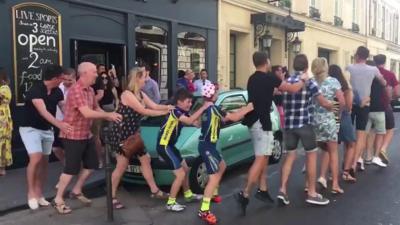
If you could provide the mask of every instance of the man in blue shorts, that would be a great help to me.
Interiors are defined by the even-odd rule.
[[[253,104],[251,103],[235,112],[230,112],[226,113],[216,106],[214,104],[218,96],[218,87],[211,83],[206,83],[202,88],[202,95],[206,103],[210,102],[214,103],[204,111],[202,118],[201,135],[199,139],[199,145],[198,150],[200,155],[206,166],[209,179],[205,189],[201,207],[197,215],[203,220],[209,224],[216,224],[217,220],[216,216],[210,211],[210,205],[211,201],[220,203],[221,199],[218,195],[218,187],[221,179],[226,168],[226,165],[221,155],[216,146],[219,138],[220,129],[223,123],[227,121],[238,121],[242,118],[249,112],[253,110]]]
[[[206,103],[190,117],[189,112],[192,105],[192,94],[185,89],[179,89],[175,95],[176,107],[167,117],[160,129],[157,140],[157,151],[159,155],[173,170],[175,177],[170,192],[166,208],[170,211],[179,212],[185,210],[185,205],[182,205],[176,202],[176,197],[181,187],[183,188],[185,200],[189,202],[196,200],[201,200],[202,196],[200,195],[193,194],[189,187],[189,182],[187,174],[189,172],[189,168],[179,151],[175,146],[181,131],[183,124],[190,125],[198,125],[198,119],[206,108],[213,104],[210,102]]]

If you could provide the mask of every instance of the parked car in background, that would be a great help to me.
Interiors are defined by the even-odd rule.
[[[227,166],[230,168],[254,157],[254,153],[248,128],[239,122],[229,123],[224,124],[221,130],[220,137],[217,148],[222,154]],[[202,193],[208,179],[206,168],[199,155],[198,150],[198,145],[201,129],[193,126],[185,126],[182,130],[176,146],[188,163],[191,168],[190,175],[190,185],[192,190],[198,193]],[[141,133],[144,140],[147,152],[151,155],[152,161],[152,167],[154,172],[155,180],[158,185],[170,185],[174,178],[172,171],[158,156],[156,150],[156,141],[161,122],[164,120],[164,117],[150,117],[145,119],[142,123]],[[221,107],[225,111],[234,111],[246,105],[248,97],[247,91],[241,90],[233,90],[220,93],[216,102],[216,105]],[[275,136],[273,154],[270,158],[270,164],[278,163],[282,155],[282,133],[280,129],[280,116],[274,103],[271,108],[271,119]],[[133,183],[136,184],[144,184],[145,182],[140,170],[139,161],[136,159],[132,159],[122,179],[125,184]],[[191,111],[194,112],[203,104],[203,98],[195,98]]]

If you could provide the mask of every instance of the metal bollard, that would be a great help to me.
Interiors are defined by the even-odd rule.
[[[110,157],[111,151],[111,147],[109,137],[111,130],[111,123],[109,123],[109,125],[104,127],[103,130],[103,134],[105,146],[105,159],[106,161],[105,172],[107,196],[106,200],[107,204],[107,219],[110,223],[114,221],[113,209],[112,198],[112,179],[111,181],[112,167]]]

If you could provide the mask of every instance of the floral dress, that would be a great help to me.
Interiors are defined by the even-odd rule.
[[[8,85],[2,85],[0,88],[0,168],[6,167],[12,165],[12,154],[11,147],[12,131],[13,125],[9,105],[11,100],[12,94],[11,96],[11,91]]]
[[[334,112],[331,112],[320,106],[318,102],[315,101],[314,108],[314,118],[313,123],[317,139],[317,141],[322,142],[334,141],[338,141],[338,133],[339,129],[336,123],[336,117]],[[330,101],[334,101],[337,90],[341,90],[341,86],[338,80],[332,77],[327,77],[319,86],[320,90],[325,98]]]

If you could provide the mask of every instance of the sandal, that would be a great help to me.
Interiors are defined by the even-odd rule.
[[[169,196],[170,195],[164,192],[159,189],[158,190],[150,195],[151,198],[162,199],[167,199]]]
[[[92,202],[92,201],[86,197],[81,193],[77,194],[76,193],[70,192],[69,197],[72,199],[76,199],[80,201],[87,206],[90,206]]]
[[[114,209],[122,209],[126,207],[116,198],[113,198],[112,200],[112,204]]]
[[[66,205],[65,202],[60,203],[56,203],[54,199],[52,203],[52,204],[55,209],[56,209],[58,213],[63,215],[68,214],[72,212],[71,208]]]
[[[334,189],[332,187],[332,189],[331,193],[334,194],[344,194],[344,190],[340,188]]]
[[[356,178],[351,175],[349,171],[344,171],[342,175],[342,179],[347,182],[355,183],[356,182]]]

